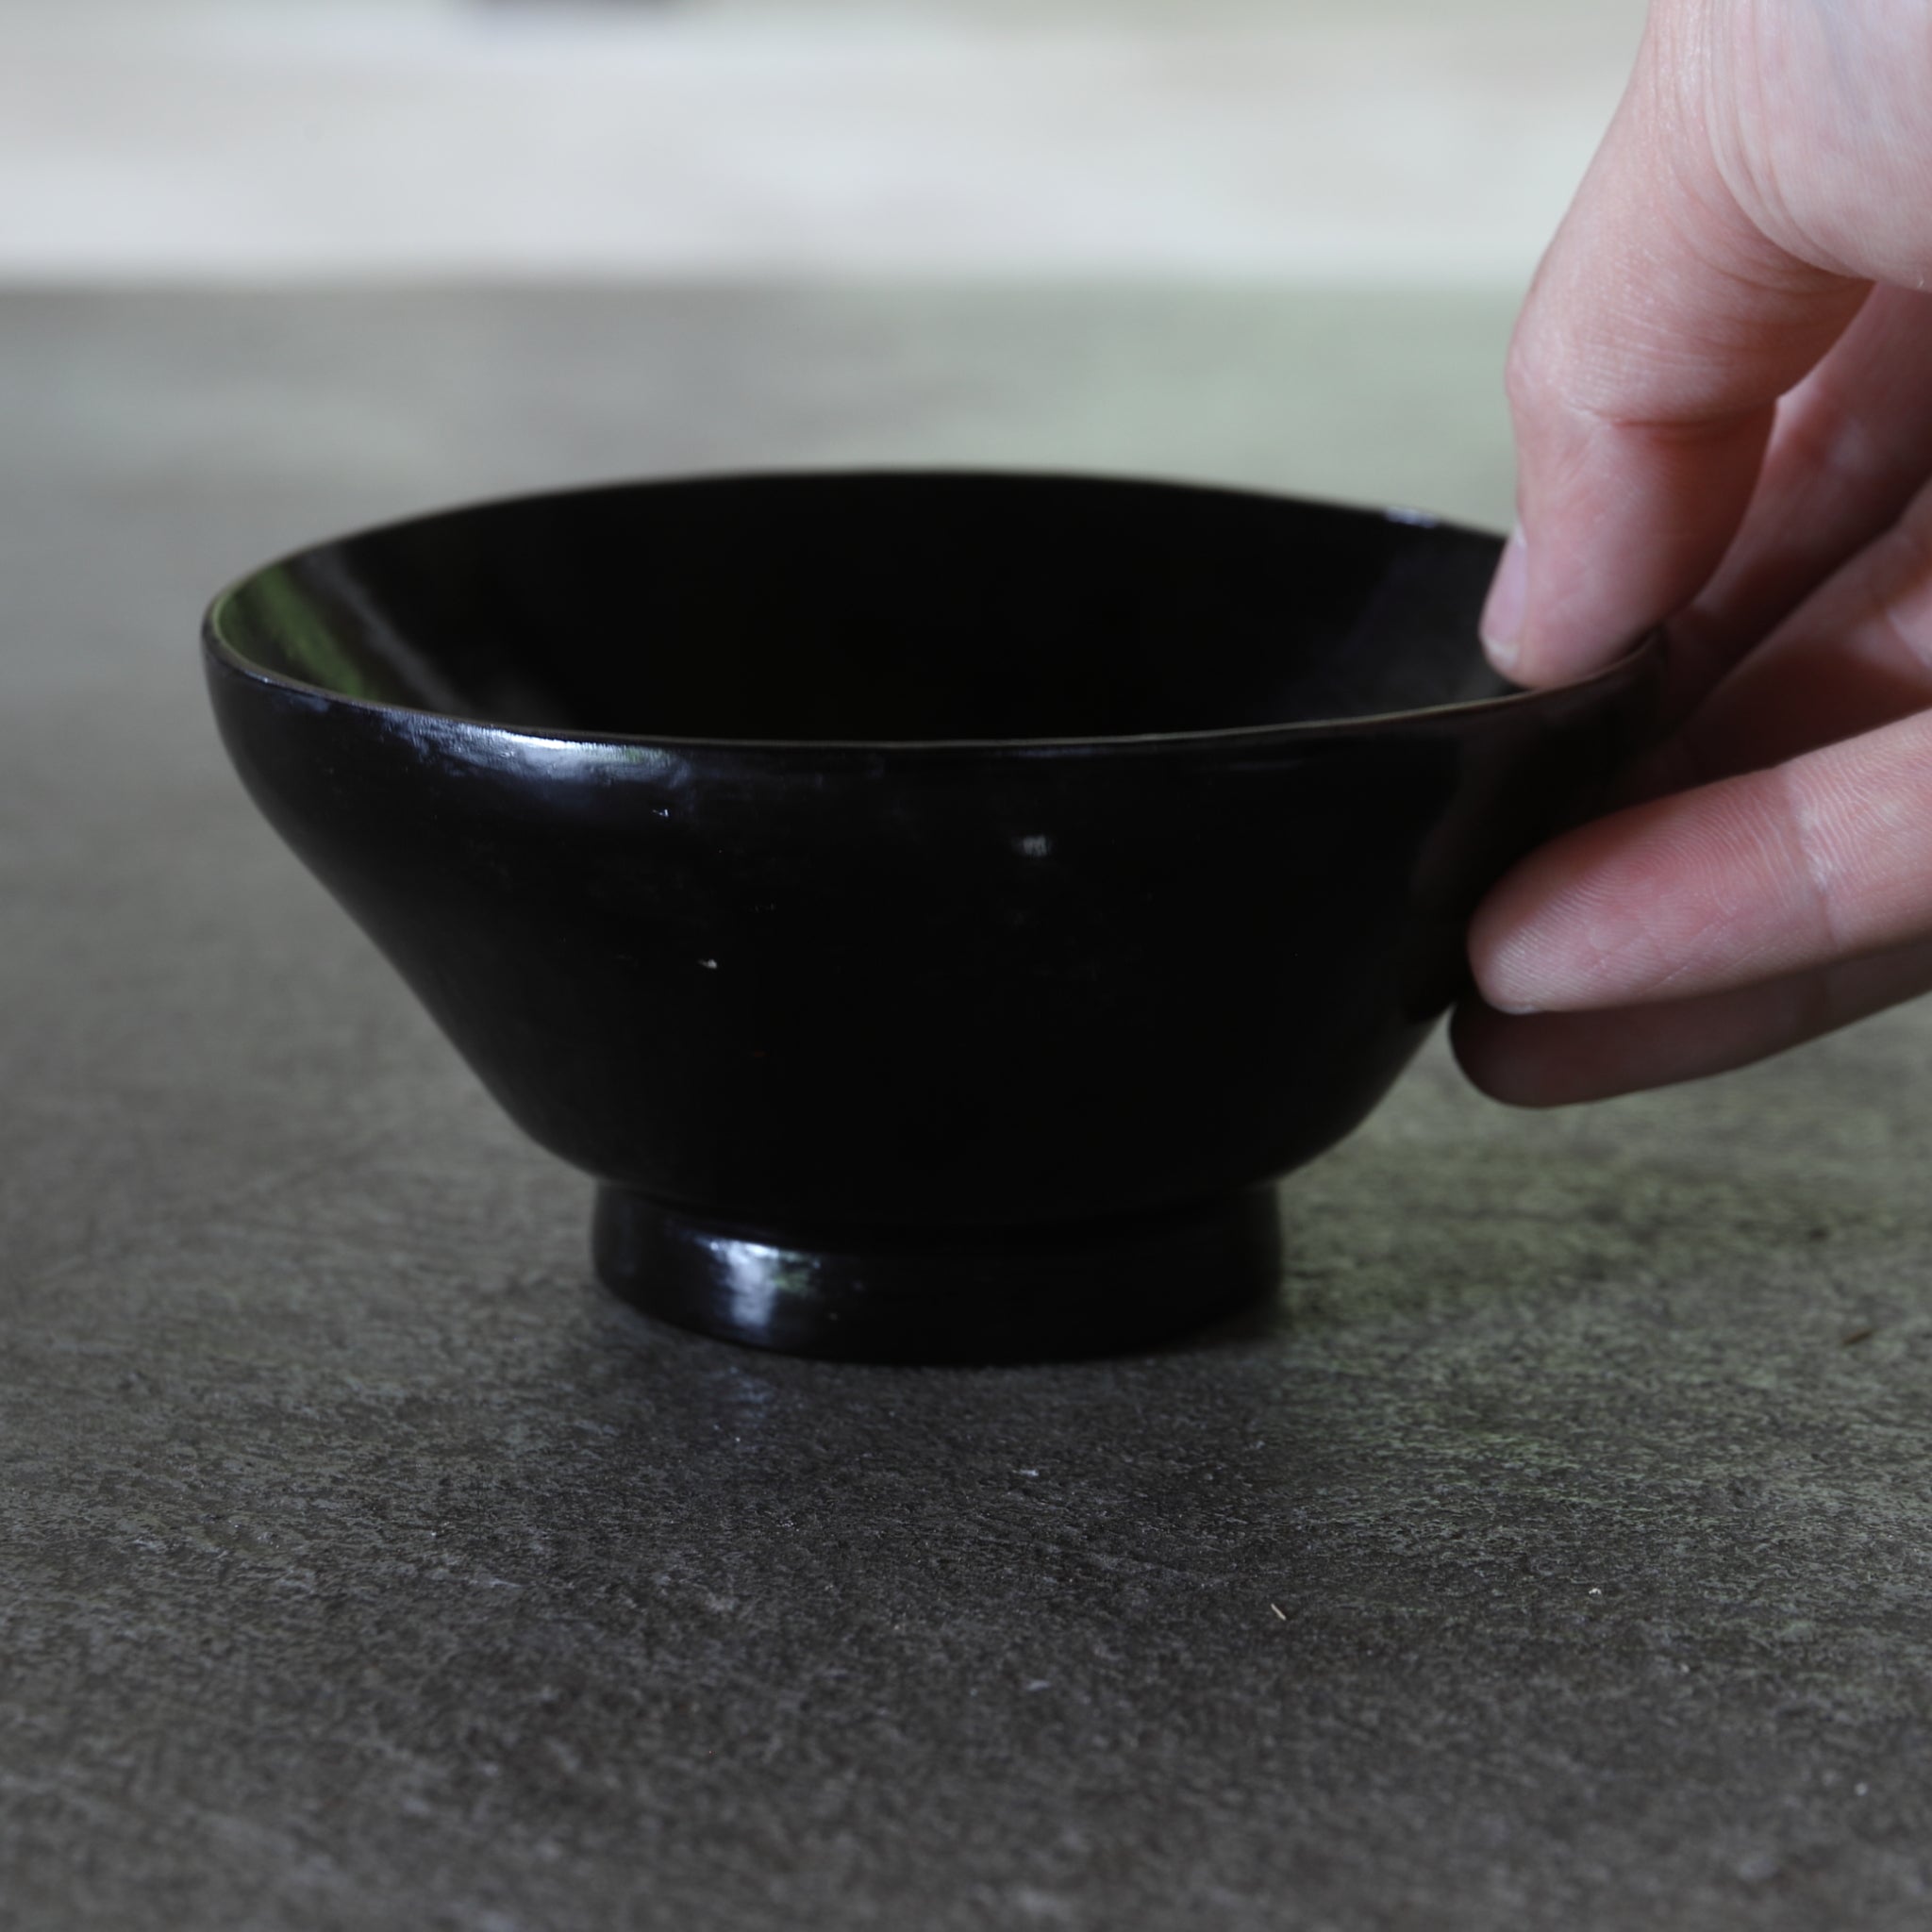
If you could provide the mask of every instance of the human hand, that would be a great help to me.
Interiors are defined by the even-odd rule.
[[[1629,92],[1534,282],[1510,353],[1522,533],[1506,555],[1483,625],[1493,659],[1521,683],[1560,683],[1597,667],[1658,621],[1669,620],[1674,730],[1626,791],[1633,804],[1534,853],[1487,899],[1471,930],[1478,1000],[1456,1016],[1456,1050],[1475,1083],[1500,1098],[1534,1106],[1593,1098],[1737,1067],[1932,987],[1932,16],[1920,0],[1657,0]]]

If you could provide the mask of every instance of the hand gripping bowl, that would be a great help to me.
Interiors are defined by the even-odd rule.
[[[982,1361],[1131,1347],[1218,1315],[1274,1284],[1279,1260],[1272,1181],[1360,1123],[1462,985],[1464,924],[1480,892],[1524,850],[1586,808],[1644,724],[1660,656],[1651,644],[1581,686],[1515,693],[1483,664],[1474,629],[1495,540],[1427,522],[1222,490],[1035,475],[775,475],[639,484],[463,508],[326,543],[258,571],[218,597],[206,619],[206,663],[224,740],[260,809],[383,950],[514,1120],[598,1182],[593,1254],[603,1281],[656,1316],[748,1343],[847,1357]]]

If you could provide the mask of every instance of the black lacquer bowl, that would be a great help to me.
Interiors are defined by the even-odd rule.
[[[1279,1259],[1272,1181],[1360,1123],[1463,983],[1463,927],[1479,894],[1517,855],[1586,808],[1644,725],[1660,655],[1653,646],[1563,691],[1514,693],[1484,666],[1474,628],[1496,541],[1430,522],[1203,488],[1035,475],[880,474],[654,482],[465,508],[326,543],[259,571],[219,596],[206,620],[206,661],[224,740],[259,808],[393,962],[496,1097],[535,1140],[596,1177],[595,1265],[611,1289],[670,1321],[779,1349],[855,1357],[988,1360],[1128,1347],[1204,1321],[1273,1286]]]

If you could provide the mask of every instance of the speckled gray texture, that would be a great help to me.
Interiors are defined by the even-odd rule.
[[[0,1924],[13,1928],[1059,1928],[1919,1927],[1932,1921],[1932,1192],[1925,1184],[1932,1014],[1910,1010],[1729,1081],[1551,1119],[1487,1106],[1432,1054],[1362,1135],[1283,1191],[1292,1272],[1274,1312],[1167,1354],[1038,1371],[909,1372],[793,1364],[650,1328],[586,1282],[587,1185],[518,1140],[356,932],[260,826],[219,758],[191,648],[198,603],[222,576],[302,538],[444,499],[581,475],[771,460],[1009,458],[1221,475],[1499,517],[1509,474],[1496,380],[1505,300],[1107,291],[0,297]]]

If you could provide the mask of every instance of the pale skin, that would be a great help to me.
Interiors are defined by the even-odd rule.
[[[1932,989],[1932,9],[1922,0],[1657,0],[1624,104],[1535,280],[1513,341],[1507,382],[1518,443],[1520,526],[1485,611],[1484,636],[1497,665],[1526,685],[1561,684],[1610,660],[1654,624],[1668,625],[1674,732],[1624,789],[1624,808],[1535,853],[1492,893],[1474,920],[1470,951],[1481,997],[1457,1015],[1455,1045],[1472,1078],[1499,1098],[1535,1106],[1586,1100],[1730,1070]]]

